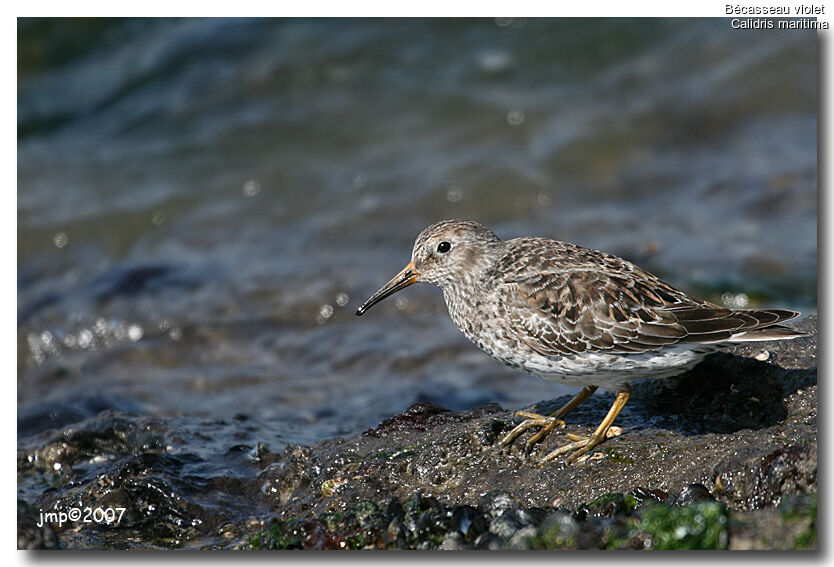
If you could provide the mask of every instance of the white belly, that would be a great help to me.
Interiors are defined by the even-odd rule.
[[[707,355],[720,349],[720,345],[701,345],[685,344],[666,347],[659,351],[637,354],[586,353],[560,356],[544,356],[518,343],[512,346],[512,341],[486,344],[477,338],[470,337],[474,343],[492,357],[508,365],[545,380],[576,386],[594,385],[615,391],[621,386],[633,380],[671,377],[691,369]]]
[[[505,364],[546,380],[574,386],[598,386],[615,391],[630,381],[674,376],[692,368],[708,354],[721,348],[721,344],[697,344],[687,343],[665,347],[657,351],[638,354],[615,354],[602,352],[555,356],[542,355],[520,341],[503,327],[500,321],[469,318],[455,308],[455,304],[446,297],[451,317],[463,334],[490,356]]]
[[[657,352],[623,355],[596,353],[555,357],[534,357],[529,359],[520,366],[521,369],[542,379],[577,386],[594,385],[616,390],[620,386],[634,380],[675,376],[692,368],[708,354],[719,349],[700,345],[693,351],[693,345],[680,345]]]

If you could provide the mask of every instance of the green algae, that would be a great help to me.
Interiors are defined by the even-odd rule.
[[[795,498],[786,504],[781,511],[782,520],[787,524],[797,524],[806,523],[807,527],[795,536],[793,542],[793,549],[798,550],[810,550],[817,549],[818,545],[817,525],[818,507],[818,501],[817,494],[815,493],[804,498]]]
[[[713,501],[698,501],[683,507],[675,507],[650,501],[641,510],[639,523],[635,527],[635,535],[642,536],[648,548],[663,550],[691,550],[726,549],[728,544],[727,513],[722,505]]]

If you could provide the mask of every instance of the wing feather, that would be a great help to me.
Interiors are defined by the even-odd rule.
[[[796,316],[795,312],[784,310],[733,310],[692,298],[652,275],[617,257],[556,241],[545,241],[547,250],[542,250],[542,240],[517,239],[513,250],[504,257],[493,272],[503,310],[509,317],[511,331],[523,342],[536,351],[546,355],[563,355],[589,352],[638,353],[658,350],[681,342],[710,343],[725,341],[745,332],[764,328]],[[524,253],[535,244],[535,253]]]

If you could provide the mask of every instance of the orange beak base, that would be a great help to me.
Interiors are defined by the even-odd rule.
[[[417,282],[419,274],[415,268],[413,262],[409,262],[409,264],[367,300],[356,312],[356,316],[361,316],[374,305],[391,295]]]

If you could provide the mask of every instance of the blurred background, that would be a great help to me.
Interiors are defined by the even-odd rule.
[[[467,20],[20,19],[18,26],[18,436],[22,437],[87,418],[105,409],[176,419],[239,419],[257,423],[264,442],[309,442],[360,431],[420,400],[459,410],[494,401],[509,409],[576,391],[513,372],[479,352],[450,323],[439,289],[417,285],[380,304],[361,319],[353,316],[357,306],[408,262],[414,237],[428,224],[447,217],[478,220],[503,237],[548,236],[619,254],[698,296],[736,307],[768,304],[815,312],[817,267],[817,40],[814,31],[732,30],[728,20],[508,19]]]

